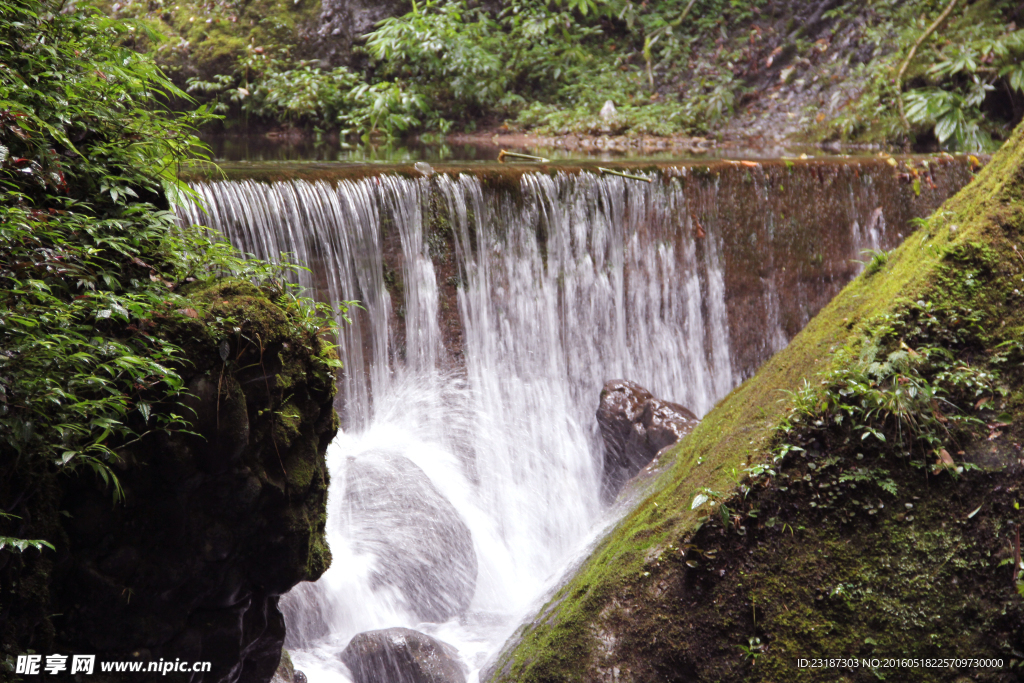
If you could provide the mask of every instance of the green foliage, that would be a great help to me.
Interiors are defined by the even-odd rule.
[[[352,97],[356,105],[355,109],[339,118],[349,131],[361,132],[364,137],[382,131],[388,139],[397,138],[398,134],[418,125],[425,108],[424,98],[419,94],[405,90],[399,84],[392,82],[383,82],[372,85],[361,84],[352,91]],[[448,126],[446,121],[439,119],[438,126],[443,132],[447,132]]]
[[[869,342],[856,355],[850,348],[839,351],[835,369],[822,377],[818,386],[805,383],[801,390],[792,394],[793,407],[779,434],[823,432],[830,429],[869,452],[894,448],[921,467],[935,459],[944,462],[943,450],[968,434],[971,429],[984,429],[986,423],[974,413],[987,402],[1007,394],[1000,382],[998,368],[1014,351],[1007,345],[986,364],[972,363],[958,354],[958,349],[975,347],[981,342],[980,313],[955,307],[941,307],[920,300],[901,315],[886,315],[876,323]],[[895,487],[884,468],[861,467],[845,472],[839,481],[872,482],[895,496]],[[794,448],[782,435],[782,449],[775,454],[777,460]]]
[[[218,113],[230,113],[233,104],[246,114],[276,120],[295,126],[327,127],[343,120],[356,107],[358,98],[354,91],[362,82],[358,76],[344,67],[326,70],[313,66],[311,62],[300,62],[293,68],[288,68],[281,60],[250,52],[241,60],[234,74],[217,74],[211,82],[193,78],[188,81],[189,93],[205,94],[213,99],[213,110]]]
[[[464,120],[489,113],[510,114],[524,103],[527,97],[544,101],[554,97],[574,102],[585,92],[587,104],[599,106],[605,96],[604,88],[594,93],[593,75],[610,71],[601,67],[585,44],[600,35],[600,29],[586,24],[582,17],[592,16],[598,5],[590,0],[574,0],[564,5],[512,1],[496,16],[481,8],[468,8],[464,0],[429,0],[406,15],[384,20],[367,38],[366,49],[379,66],[379,76],[390,79],[419,94],[428,105],[422,109],[427,126],[446,130],[450,120]]]
[[[986,149],[992,146],[990,135],[984,128],[985,122],[982,107],[989,93],[999,87],[1024,95],[1024,30],[1000,33],[1001,26],[983,23],[963,22],[931,45],[926,58],[933,60],[924,76],[934,86],[914,89],[907,94],[907,118],[911,123],[933,125],[936,138],[942,143],[953,142],[958,149],[970,151]]]
[[[871,257],[865,267],[865,272],[868,276],[879,271],[888,263],[889,257],[889,253],[884,250],[865,250],[861,253]]]
[[[108,481],[115,446],[136,434],[125,425],[130,412],[146,413],[142,429],[150,425],[150,408],[177,396],[181,382],[166,368],[175,350],[137,327],[142,320],[151,318],[167,292],[160,273],[174,256],[162,247],[174,217],[151,204],[162,196],[164,183],[174,185],[174,164],[192,142],[185,125],[203,118],[201,111],[181,122],[147,106],[154,96],[177,92],[146,58],[114,45],[125,28],[87,10],[64,14],[44,4],[25,1],[4,5],[0,18],[3,69],[0,73],[0,116],[4,123],[4,156],[0,172],[0,299],[3,303],[0,318],[0,394],[3,398],[0,443],[9,452],[44,456],[63,466],[87,465]],[[174,413],[151,418],[156,428],[168,428],[181,422]]]
[[[940,29],[921,45],[897,89],[895,74],[912,46],[948,2],[924,0],[839,3],[821,15],[835,36],[814,41],[795,20],[818,7],[813,3],[770,3],[764,0],[510,0],[495,5],[464,0],[417,0],[407,14],[382,20],[354,52],[369,56],[362,73],[301,61],[304,47],[297,38],[299,22],[311,20],[311,5],[280,0],[216,0],[212,3],[124,0],[122,10],[176,35],[179,42],[131,36],[131,44],[154,50],[163,63],[199,75],[188,81],[191,94],[210,99],[219,113],[316,130],[393,137],[412,131],[448,131],[507,120],[545,131],[603,133],[608,126],[595,123],[602,104],[611,99],[624,117],[610,128],[627,135],[703,134],[728,121],[751,88],[756,102],[780,82],[806,100],[806,115],[818,119],[815,135],[853,141],[899,141],[931,131],[943,146],[965,150],[987,149],[1008,132],[1005,119],[1017,118],[1024,103],[1024,31],[1015,31],[1016,4],[1010,0],[961,4]],[[897,111],[902,89],[910,130],[906,130]]]
[[[746,645],[743,644],[737,645],[741,652],[745,660],[750,660],[752,664],[756,664],[758,657],[762,655],[767,648],[767,644],[762,644],[760,637],[748,637],[748,641]]]
[[[90,469],[118,496],[121,492],[112,468],[122,448],[150,433],[185,429],[189,419],[179,404],[185,392],[178,370],[188,364],[181,351],[159,334],[159,328],[200,316],[180,290],[186,284],[233,274],[265,281],[279,274],[273,267],[241,258],[203,229],[179,229],[166,201],[189,191],[176,180],[177,164],[196,148],[191,127],[209,118],[205,109],[178,115],[159,105],[169,97],[185,97],[146,57],[120,46],[129,28],[84,6],[70,11],[48,0],[17,0],[0,6],[0,350],[0,448],[7,468],[39,458],[62,470]],[[317,332],[324,324],[323,316],[278,287],[297,327]]]
[[[678,21],[686,3],[668,0],[651,13],[623,0],[514,0],[496,12],[469,6],[465,0],[425,0],[403,16],[386,18],[367,36],[364,49],[372,61],[365,76],[341,68],[326,70],[307,62],[289,61],[284,50],[275,58],[268,49],[248,47],[229,73],[189,80],[188,92],[209,99],[216,112],[257,118],[321,130],[336,127],[344,133],[393,137],[416,128],[448,132],[456,121],[471,128],[479,118],[518,116],[518,124],[548,131],[608,132],[596,115],[606,99],[615,102],[621,114],[610,129],[630,135],[667,135],[685,132],[703,132],[732,113],[737,95],[743,90],[729,69],[701,58],[693,84],[682,99],[655,92],[662,81],[697,51],[691,46],[709,24],[706,14],[694,12],[693,23],[680,28]],[[745,4],[706,0],[697,6],[732,13],[737,21],[749,19]],[[634,48],[643,52],[644,66],[630,63]]]
[[[31,540],[12,538],[13,537],[0,536],[0,549],[9,548],[21,552],[29,548],[33,548],[40,551],[45,547],[54,550],[54,546],[45,540]]]
[[[211,82],[192,77],[188,82],[188,92],[206,96],[214,112],[225,114],[237,113],[319,131],[340,127],[342,134],[357,133],[367,135],[380,132],[390,139],[420,123],[420,117],[425,111],[423,98],[394,82],[382,82],[371,85],[345,67],[324,70],[306,61],[290,66],[288,62],[249,49],[231,74],[217,74]]]
[[[353,105],[351,91],[359,82],[358,76],[341,67],[325,71],[302,61],[296,68],[286,71],[275,68],[268,69],[263,76],[253,87],[250,98],[246,102],[248,111],[258,116],[276,117],[287,123],[298,124],[311,123],[317,120],[332,121],[338,120]]]
[[[1009,18],[1016,9],[1015,3],[1000,1],[957,9],[947,22],[926,39],[909,65],[903,85],[907,88],[903,95],[906,117],[913,130],[904,132],[896,112],[897,94],[893,77],[913,45],[947,4],[923,0],[901,3],[877,2],[864,29],[864,41],[879,46],[872,61],[857,66],[850,75],[851,87],[834,91],[834,98],[841,98],[850,90],[856,95],[827,126],[844,140],[865,137],[897,139],[909,132],[919,134],[930,130],[941,145],[962,151],[992,150],[994,137],[1002,140],[1008,131],[1003,120],[992,111],[995,97],[1020,98],[1024,93],[1024,31],[1015,30]],[[883,47],[895,44],[896,50],[888,51]],[[840,102],[834,99],[831,105],[836,110]]]
[[[952,140],[958,149],[969,150],[981,150],[989,148],[992,143],[990,135],[981,128],[983,117],[979,108],[985,97],[986,91],[993,89],[991,85],[974,78],[969,91],[966,95],[958,91],[949,91],[938,88],[924,88],[911,91],[906,96],[907,108],[906,113],[908,121],[915,124],[926,124],[933,125],[936,138],[942,143]]]
[[[451,114],[454,107],[477,109],[501,105],[507,87],[508,71],[502,61],[502,36],[495,21],[485,11],[468,9],[463,2],[440,2],[428,0],[424,5],[403,16],[385,19],[367,37],[366,50],[381,66],[381,75],[399,79],[418,91],[431,94],[440,115]]]
[[[32,540],[16,538],[0,535],[0,550],[8,548],[18,552],[23,552],[30,547],[40,551],[45,547],[55,551],[55,547],[46,540]],[[0,511],[0,519],[19,519],[18,515],[13,515]]]

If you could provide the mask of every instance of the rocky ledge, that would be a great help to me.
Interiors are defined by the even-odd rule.
[[[324,535],[328,478],[324,454],[339,424],[331,403],[336,390],[330,352],[313,329],[308,329],[271,301],[273,294],[246,283],[226,282],[190,295],[192,306],[155,322],[149,333],[164,336],[182,348],[190,365],[176,369],[191,392],[182,405],[164,408],[184,413],[191,429],[151,434],[120,450],[122,460],[115,466],[124,502],[112,502],[112,490],[86,470],[69,477],[54,471],[17,471],[4,485],[6,494],[21,488],[33,499],[28,508],[33,536],[55,539],[56,552],[0,553],[0,633],[5,651],[96,655],[100,661],[210,661],[209,673],[141,675],[131,680],[189,680],[193,683],[268,682],[278,667],[285,629],[277,598],[300,581],[317,579],[331,563]],[[106,680],[98,668],[91,681]]]

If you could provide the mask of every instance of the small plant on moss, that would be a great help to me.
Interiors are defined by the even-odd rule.
[[[999,380],[999,368],[1018,356],[1020,344],[1000,344],[986,363],[960,357],[958,350],[984,346],[978,311],[920,301],[909,306],[902,314],[881,317],[869,329],[868,341],[857,351],[842,348],[837,354],[836,368],[824,376],[817,387],[807,382],[802,390],[791,394],[792,407],[788,418],[780,425],[776,461],[798,448],[787,435],[822,435],[831,431],[832,439],[862,445],[863,451],[896,450],[918,466],[958,473],[970,464],[956,465],[946,449],[973,431],[987,430],[986,422],[975,413],[1005,397],[1006,390]],[[873,484],[893,496],[898,492],[886,466],[864,461],[864,453],[857,453],[857,461],[844,467],[835,479],[838,484]],[[824,462],[807,465],[811,471],[828,465]]]
[[[760,638],[751,636],[745,646],[744,644],[736,645],[742,653],[745,660],[749,660],[752,664],[756,664],[758,657],[764,653],[766,646],[762,644]]]
[[[888,264],[889,258],[889,251],[880,250],[863,250],[861,254],[870,256],[870,258],[865,266],[865,275],[870,276],[884,268]]]

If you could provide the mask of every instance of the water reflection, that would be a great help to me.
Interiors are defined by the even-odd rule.
[[[564,138],[541,138],[547,145],[529,144],[528,140],[493,142],[485,138],[464,142],[453,142],[440,136],[425,135],[412,139],[368,143],[343,141],[336,137],[292,136],[275,136],[255,134],[200,135],[203,142],[209,146],[211,159],[218,162],[338,162],[391,163],[463,161],[494,161],[502,148],[542,156],[552,160],[593,160],[597,161],[711,159],[762,159],[807,156],[833,156],[847,153],[859,155],[869,154],[878,151],[831,146],[827,148],[803,144],[768,144],[726,143],[704,149],[673,146],[666,140],[647,140],[644,144],[617,138],[572,139]]]
[[[382,162],[397,163],[421,161],[473,160],[492,160],[497,157],[498,150],[497,146],[465,144],[454,145],[430,140],[394,141],[390,143],[352,144],[336,139],[308,137],[271,137],[254,135],[200,135],[202,141],[209,146],[212,160],[217,161],[285,162],[304,161],[335,162]]]

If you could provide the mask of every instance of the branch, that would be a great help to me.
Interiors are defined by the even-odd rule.
[[[690,1],[676,21],[670,22],[670,26],[675,27],[680,25],[689,13],[697,0],[690,0]]]
[[[902,95],[902,80],[906,70],[918,49],[933,32],[948,18],[958,1],[959,0],[951,0],[948,6],[917,40],[902,63],[896,77],[896,82],[897,102],[901,123],[905,130],[909,132],[910,126],[905,116],[904,105]]]

